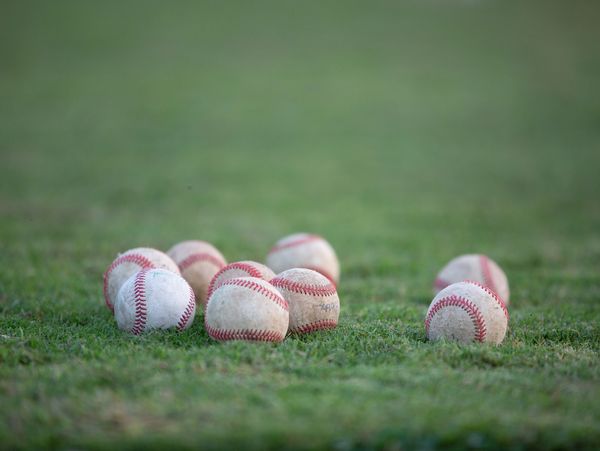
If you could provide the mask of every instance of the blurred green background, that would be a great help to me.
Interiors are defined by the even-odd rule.
[[[0,14],[0,363],[0,401],[13,410],[5,412],[0,437],[6,446],[101,446],[113,443],[141,444],[149,437],[178,441],[184,418],[204,425],[186,438],[217,446],[239,442],[258,447],[432,445],[529,445],[594,447],[599,440],[600,409],[590,401],[600,393],[598,368],[600,298],[600,180],[600,7],[596,2],[429,0],[357,2],[157,2],[3,1]],[[193,332],[178,338],[158,334],[135,341],[119,332],[102,304],[101,274],[117,252],[143,244],[164,249],[183,239],[207,239],[219,247],[229,260],[262,259],[275,240],[296,230],[319,233],[331,240],[342,262],[342,316],[340,330],[323,337],[287,341],[281,347],[211,346],[198,318]],[[421,322],[431,298],[430,286],[438,269],[456,254],[486,252],[507,270],[513,291],[511,332],[502,350],[426,345]],[[293,374],[300,389],[316,377],[327,383],[299,401],[277,395],[277,409],[264,399],[263,377]],[[123,358],[132,374],[171,358],[177,370],[162,369],[166,379],[147,383],[148,398],[137,398],[128,378],[120,379]],[[83,417],[83,411],[103,412],[115,403],[114,396],[131,411],[156,409],[151,421],[142,416],[132,423]],[[227,367],[222,383],[244,381],[241,399],[231,399],[196,372],[198,362],[209,369]],[[158,393],[192,376],[198,383],[173,395],[183,408],[175,413],[164,410]],[[86,378],[101,366],[115,385],[93,382],[62,389],[56,378]],[[487,382],[473,399],[461,391],[465,371]],[[264,425],[239,419],[231,435],[228,415],[244,411],[265,418]],[[307,406],[316,404],[336,417],[327,432]],[[476,400],[481,407],[449,424],[437,423],[455,411],[465,412]],[[429,392],[443,381],[454,395],[442,401]],[[357,390],[375,403],[372,411],[352,401]],[[271,419],[288,416],[300,422],[270,427]],[[408,396],[391,375],[415,384]],[[354,378],[336,392],[328,378],[341,383],[350,372]],[[224,417],[198,412],[184,400],[201,410],[208,404]],[[509,395],[499,389],[508,379],[515,386]],[[325,385],[333,390],[330,398],[320,394]],[[522,382],[537,380],[538,390]]]

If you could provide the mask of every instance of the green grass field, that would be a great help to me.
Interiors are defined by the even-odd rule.
[[[366,449],[500,448],[597,449],[600,445],[600,55],[600,8],[594,1],[425,1],[395,2],[75,2],[2,2],[0,31],[0,448],[98,449],[180,447],[278,449],[303,448]],[[164,249],[185,238],[207,239],[219,247],[229,260],[262,259],[278,237],[297,231],[321,233],[333,243],[342,263],[340,326],[334,331],[290,338],[278,346],[210,341],[198,316],[191,330],[133,336],[120,332],[102,301],[102,272],[119,251],[145,244]],[[468,252],[488,253],[506,269],[512,288],[510,331],[500,347],[426,342],[423,323],[435,274],[451,257]]]

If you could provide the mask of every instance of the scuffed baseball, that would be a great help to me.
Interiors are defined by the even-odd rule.
[[[248,260],[230,263],[217,272],[211,281],[209,286],[205,302],[220,283],[230,279],[242,277],[254,277],[264,280],[268,282],[275,277],[275,273],[268,267],[260,263]]]
[[[509,317],[507,309],[503,301],[489,288],[476,282],[468,281],[463,281],[451,285],[440,291],[433,300],[428,310],[425,321],[426,334],[429,340],[436,340],[443,338],[463,343],[482,342],[498,344],[502,342],[506,334]]]
[[[276,243],[267,255],[266,263],[276,274],[292,268],[305,268],[314,270],[322,274],[335,284],[339,284],[340,272],[340,267],[338,259],[332,246],[323,238],[317,235],[304,233],[298,233],[283,238]]]
[[[196,307],[194,294],[192,289],[182,277],[172,272],[162,269],[143,269],[128,279],[119,291],[115,305],[115,317],[119,328],[137,335],[149,330],[175,328],[183,330],[189,327],[193,322]]]
[[[220,341],[239,340],[273,342],[279,342],[284,339],[288,329],[289,321],[288,304],[278,290],[269,283],[259,278],[247,277],[224,280],[209,297],[205,313],[205,328],[211,338]]]
[[[193,288],[196,298],[198,304],[204,305],[210,282],[217,272],[227,264],[225,259],[218,249],[208,242],[197,240],[190,240],[181,242],[173,246],[167,253],[177,264],[181,273],[184,278]]]
[[[434,287],[434,292],[438,292],[444,288],[454,283],[466,280],[472,280],[480,283],[486,286],[499,295],[508,306],[510,294],[508,280],[506,275],[496,262],[484,255],[478,254],[466,254],[453,259],[440,271],[435,280]]]
[[[104,286],[103,288],[106,306],[112,311],[114,310],[114,304],[119,290],[125,282],[134,274],[142,269],[159,268],[168,270],[176,274],[180,274],[177,264],[166,254],[156,249],[145,247],[138,247],[127,251],[118,255],[116,259],[110,264],[104,274]]]
[[[290,320],[289,331],[296,333],[308,333],[320,330],[331,329],[337,326],[340,310],[339,298],[335,287],[331,281],[318,272],[309,269],[299,268],[293,268],[278,274],[270,283],[282,293],[288,303],[290,314]]]

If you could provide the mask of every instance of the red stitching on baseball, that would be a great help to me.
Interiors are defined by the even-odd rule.
[[[475,328],[475,334],[474,338],[476,341],[483,342],[486,335],[486,328],[483,316],[481,312],[474,303],[465,298],[453,295],[438,300],[430,310],[426,318],[425,323],[426,334],[429,339],[429,332],[430,324],[434,316],[442,309],[450,306],[462,308],[468,314],[472,321]]]
[[[114,270],[118,266],[125,262],[134,263],[141,267],[143,269],[147,269],[155,267],[154,263],[146,257],[140,254],[134,253],[125,254],[120,256],[112,262],[105,272],[103,277],[104,279],[103,290],[106,304],[108,308],[112,311],[114,311],[114,307],[110,303],[108,295],[108,283],[110,275]]]
[[[274,291],[270,290],[255,282],[251,280],[244,280],[235,278],[227,280],[221,283],[218,288],[228,285],[233,285],[242,287],[247,288],[264,296],[271,300],[285,310],[290,310],[287,301],[280,295]]]
[[[325,277],[332,283],[334,287],[337,286],[336,282],[332,275],[321,267],[314,267],[304,266],[303,268],[312,270],[319,273]]]
[[[225,272],[229,270],[238,270],[245,271],[250,277],[263,278],[263,274],[256,268],[250,264],[241,262],[236,262],[229,264],[219,270],[212,279],[208,288],[206,300],[209,298],[216,287],[215,286],[217,279]]]
[[[200,252],[198,253],[194,253],[190,255],[180,262],[178,266],[181,272],[185,270],[190,266],[200,261],[206,261],[216,266],[220,269],[225,266],[225,262],[219,258],[211,254],[207,253]]]
[[[438,277],[437,279],[436,277],[434,284],[434,288],[435,288],[440,291],[450,285],[449,283],[442,279]]]
[[[336,288],[331,283],[326,285],[305,284],[298,282],[286,279],[283,277],[279,276],[273,279],[272,279],[270,283],[277,288],[283,288],[293,292],[308,295],[324,297],[336,294]]]
[[[269,254],[291,247],[293,247],[313,241],[318,240],[324,239],[318,235],[312,234],[308,234],[304,236],[282,244],[277,244],[270,249]]]
[[[282,341],[284,337],[282,333],[275,331],[248,329],[225,330],[214,328],[206,324],[205,327],[210,337],[218,341],[235,340],[262,341],[260,342],[278,342]]]
[[[493,299],[499,304],[503,311],[508,322],[509,319],[509,313],[505,303],[492,289],[476,281],[467,280],[463,282],[477,286],[482,289],[487,293],[492,296]]]
[[[134,285],[135,320],[131,332],[136,335],[141,334],[145,328],[147,317],[147,307],[145,291],[145,280],[148,269],[143,269],[136,274]]]
[[[184,312],[177,325],[177,329],[181,331],[184,330],[188,323],[188,322],[195,312],[195,307],[196,305],[194,292],[190,286],[189,291],[189,299],[188,304]]]
[[[497,291],[491,271],[489,258],[484,255],[480,255],[480,263],[484,284],[490,288],[493,292]]]
[[[290,332],[295,333],[299,333],[303,334],[321,330],[333,329],[337,327],[337,321],[333,320],[319,320],[312,323],[302,325],[294,328],[295,329],[290,329]]]

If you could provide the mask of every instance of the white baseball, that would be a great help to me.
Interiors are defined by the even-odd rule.
[[[103,276],[104,284],[103,288],[106,306],[112,311],[114,310],[114,305],[119,290],[124,283],[134,274],[142,269],[157,268],[162,268],[177,274],[180,274],[177,264],[166,254],[158,250],[151,248],[142,247],[129,250],[119,255],[108,267]]]
[[[206,241],[192,240],[181,242],[173,246],[167,253],[178,265],[182,275],[192,287],[196,296],[197,303],[204,305],[209,285],[215,274],[227,264],[225,259],[218,249]]]
[[[115,317],[119,328],[137,335],[149,330],[175,328],[183,330],[189,327],[193,322],[196,307],[194,294],[192,289],[182,277],[172,272],[161,269],[142,269],[126,281],[119,291],[115,305]]]
[[[338,259],[332,246],[323,238],[317,235],[304,233],[298,233],[283,238],[277,242],[267,255],[266,263],[276,274],[292,268],[305,268],[314,270],[322,274],[337,285],[340,277],[340,267]]]
[[[434,290],[436,293],[451,284],[466,280],[472,280],[487,286],[493,291],[499,295],[507,306],[509,302],[510,291],[507,277],[503,270],[499,267],[495,261],[484,255],[476,254],[467,254],[455,258],[448,263],[439,273],[436,278],[434,285]]]
[[[270,283],[279,290],[288,303],[290,315],[289,331],[296,333],[309,333],[315,331],[335,328],[337,326],[340,310],[339,298],[335,287],[331,281],[321,274],[313,270],[302,268],[295,268],[279,273]]]
[[[450,285],[438,293],[433,300],[428,310],[425,321],[425,328],[428,339],[435,340],[442,338],[453,340],[464,343],[477,342],[487,342],[497,344],[502,342],[506,333],[509,317],[507,309],[503,301],[492,291],[487,287],[476,282],[464,281]]]
[[[242,277],[255,277],[264,280],[268,282],[275,277],[275,273],[268,267],[260,263],[248,260],[230,263],[217,272],[211,281],[209,286],[206,300],[204,302],[209,298],[213,291],[217,288],[219,284],[226,280]]]
[[[278,342],[284,340],[289,324],[289,317],[288,304],[277,289],[262,279],[250,277],[241,277],[227,280],[221,283],[212,294],[207,303],[205,315],[205,328],[211,338],[220,341],[236,340]]]

